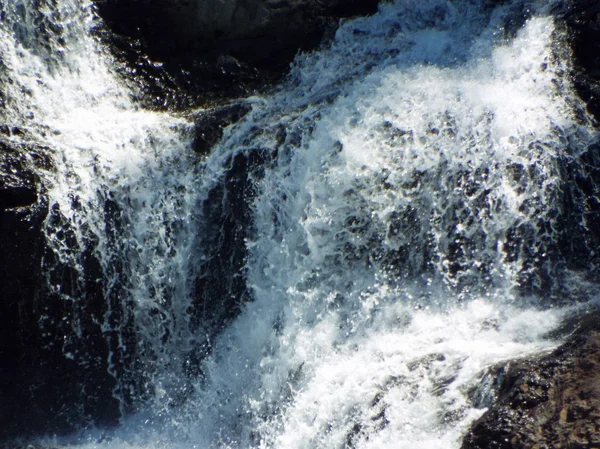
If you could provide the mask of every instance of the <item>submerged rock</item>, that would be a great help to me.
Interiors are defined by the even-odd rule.
[[[484,377],[494,379],[496,400],[484,415],[475,422],[463,441],[461,449],[577,449],[600,447],[600,348],[600,311],[582,317],[578,316],[564,327],[577,327],[564,344],[549,354],[510,362],[494,367]],[[486,396],[479,395],[479,406],[489,405],[480,399]]]

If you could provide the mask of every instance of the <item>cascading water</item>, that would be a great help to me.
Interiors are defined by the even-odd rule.
[[[107,344],[107,370],[116,382],[114,394],[124,413],[142,394],[153,394],[151,378],[174,358],[176,351],[186,351],[189,301],[190,254],[197,226],[192,215],[201,181],[194,168],[194,158],[188,131],[191,125],[180,119],[141,110],[130,100],[130,95],[111,70],[112,61],[91,35],[95,20],[91,2],[69,1],[53,4],[33,1],[13,2],[3,7],[2,50],[3,68],[8,78],[8,125],[26,130],[47,145],[56,169],[42,174],[51,210],[44,228],[50,250],[43,263],[50,293],[58,298],[65,308],[66,334],[62,350],[68,359],[86,359],[86,340],[91,332],[101,333]],[[91,311],[89,291],[99,290],[103,304],[98,312]],[[40,316],[40,326],[51,329],[57,325],[50,314]],[[90,319],[95,330],[85,329]]]
[[[554,346],[545,336],[573,307],[572,300],[594,297],[595,242],[575,179],[585,178],[587,151],[596,139],[567,80],[569,58],[551,14],[556,4],[517,1],[499,6],[476,1],[404,0],[382,4],[376,16],[344,22],[329,49],[298,57],[286,82],[269,96],[248,99],[253,111],[226,132],[220,143],[204,161],[191,155],[190,124],[181,119],[138,109],[110,69],[111,60],[89,33],[94,23],[91,6],[83,1],[62,0],[53,5],[21,0],[2,7],[1,48],[3,71],[8,74],[9,124],[26,128],[51,148],[56,169],[43,174],[52,210],[45,229],[52,256],[47,260],[50,289],[69,305],[70,334],[62,351],[75,360],[85,356],[77,314],[85,308],[84,286],[65,288],[64,266],[77,283],[91,276],[85,258],[98,260],[97,279],[106,305],[104,317],[96,323],[108,346],[107,365],[124,417],[116,431],[92,431],[61,443],[80,447],[441,448],[457,447],[469,424],[483,412],[471,402],[480,372],[492,364]],[[248,300],[216,336],[203,327],[193,286],[211,254],[205,241],[210,226],[207,202],[225,208],[225,194],[210,200],[236,160],[255,160],[246,197],[251,218],[246,227],[244,279]],[[230,298],[208,298],[215,303],[231,304]]]

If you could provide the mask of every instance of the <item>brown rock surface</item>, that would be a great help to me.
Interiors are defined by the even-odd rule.
[[[593,312],[585,316],[565,343],[551,353],[534,358],[510,362],[492,369],[487,373],[497,379],[497,401],[473,426],[463,441],[462,449],[585,449],[600,448],[600,312]]]

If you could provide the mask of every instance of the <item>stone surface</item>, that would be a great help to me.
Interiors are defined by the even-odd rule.
[[[30,206],[37,202],[37,190],[34,172],[27,166],[29,165],[27,160],[31,155],[27,153],[16,151],[7,139],[0,137],[0,215],[7,209]]]
[[[238,121],[250,111],[252,107],[247,103],[241,101],[224,106],[202,111],[198,113],[195,119],[195,137],[193,147],[196,152],[204,154],[210,151],[215,144],[222,138],[224,128]]]
[[[245,279],[245,267],[248,254],[246,241],[254,236],[251,217],[251,204],[256,192],[255,188],[256,182],[264,176],[265,167],[273,161],[273,155],[266,151],[256,149],[252,151],[239,153],[228,160],[229,169],[210,192],[202,207],[204,222],[211,225],[204,228],[200,239],[198,252],[203,255],[203,260],[198,263],[197,271],[201,273],[195,282],[194,311],[192,315],[193,325],[202,330],[199,334],[206,334],[206,341],[200,343],[190,358],[197,361],[209,354],[211,350],[210,341],[240,312],[242,305],[251,298]],[[190,370],[199,370],[199,365],[190,366]],[[190,374],[202,374],[198,372]]]
[[[35,435],[70,432],[82,425],[94,423],[101,425],[115,424],[119,416],[119,405],[112,395],[114,381],[107,371],[107,346],[97,321],[102,322],[105,304],[102,290],[96,279],[101,276],[99,266],[89,251],[83,257],[84,275],[82,280],[71,268],[59,263],[48,248],[43,230],[47,219],[56,224],[58,232],[69,232],[60,224],[58,211],[49,205],[38,175],[41,171],[53,169],[49,149],[33,141],[23,131],[0,127],[0,424],[0,446],[6,447],[7,441],[16,436]],[[73,314],[74,304],[63,295],[81,296],[83,289],[86,302]],[[78,363],[68,357],[65,348],[78,354]],[[61,286],[60,291],[54,292],[48,289],[48,284]],[[78,320],[79,336],[74,332],[74,320]]]
[[[572,319],[562,329],[572,331],[566,342],[551,353],[537,357],[509,362],[495,367],[483,375],[482,384],[493,383],[495,399],[487,412],[475,422],[463,442],[461,449],[590,449],[600,447],[600,354],[600,312],[596,311]],[[486,395],[474,394],[476,405],[484,406],[487,401],[482,399]]]
[[[569,30],[569,39],[573,51],[574,61],[573,83],[578,93],[587,105],[588,112],[594,116],[596,121],[600,121],[600,3],[594,0],[568,0],[563,11],[559,15]]]
[[[190,52],[211,57],[230,55],[241,61],[270,66],[285,66],[298,50],[312,48],[319,43],[326,27],[336,23],[339,18],[374,13],[380,0],[225,0],[221,1],[207,0],[96,0],[100,13],[117,34],[136,35],[144,40],[151,56],[161,60],[184,59],[189,57]]]
[[[205,0],[95,0],[98,11],[107,26],[97,31],[109,43],[122,63],[121,72],[139,86],[143,94],[141,100],[149,106],[181,109],[248,95],[262,91],[284,75],[297,51],[315,49],[327,32],[333,33],[341,17],[370,14],[376,11],[379,0],[225,0],[221,1]]]

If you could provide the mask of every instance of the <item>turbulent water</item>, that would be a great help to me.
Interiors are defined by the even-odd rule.
[[[131,98],[136,97],[114,73],[114,63],[92,34],[97,21],[91,4],[83,0],[14,0],[0,8],[0,71],[6,82],[6,123],[21,127],[49,146],[55,168],[41,174],[51,208],[44,230],[53,255],[46,263],[49,288],[70,304],[71,336],[65,338],[63,353],[77,361],[81,348],[78,312],[86,300],[83,288],[65,289],[56,271],[67,264],[73,271],[76,285],[84,275],[87,250],[99,261],[106,313],[97,323],[110,347],[107,363],[124,416],[117,430],[88,430],[69,439],[48,438],[45,443],[90,448],[457,448],[470,423],[483,413],[481,372],[496,362],[552,348],[556,343],[545,337],[574,306],[572,299],[593,299],[594,252],[583,205],[564,206],[580,199],[568,183],[595,137],[568,82],[569,54],[551,14],[556,3],[515,1],[496,8],[479,1],[403,0],[382,4],[375,16],[344,22],[329,47],[297,58],[288,79],[270,95],[250,98],[251,113],[229,129],[209,157],[192,154],[192,124],[181,118],[142,110]],[[236,159],[253,157],[260,167],[252,171],[243,274],[248,300],[218,334],[203,328],[193,287],[214,255],[205,242],[213,217],[206,206]],[[576,263],[573,247],[586,249],[586,264]],[[232,304],[229,298],[214,297],[213,304]],[[223,210],[234,217],[241,211]]]

